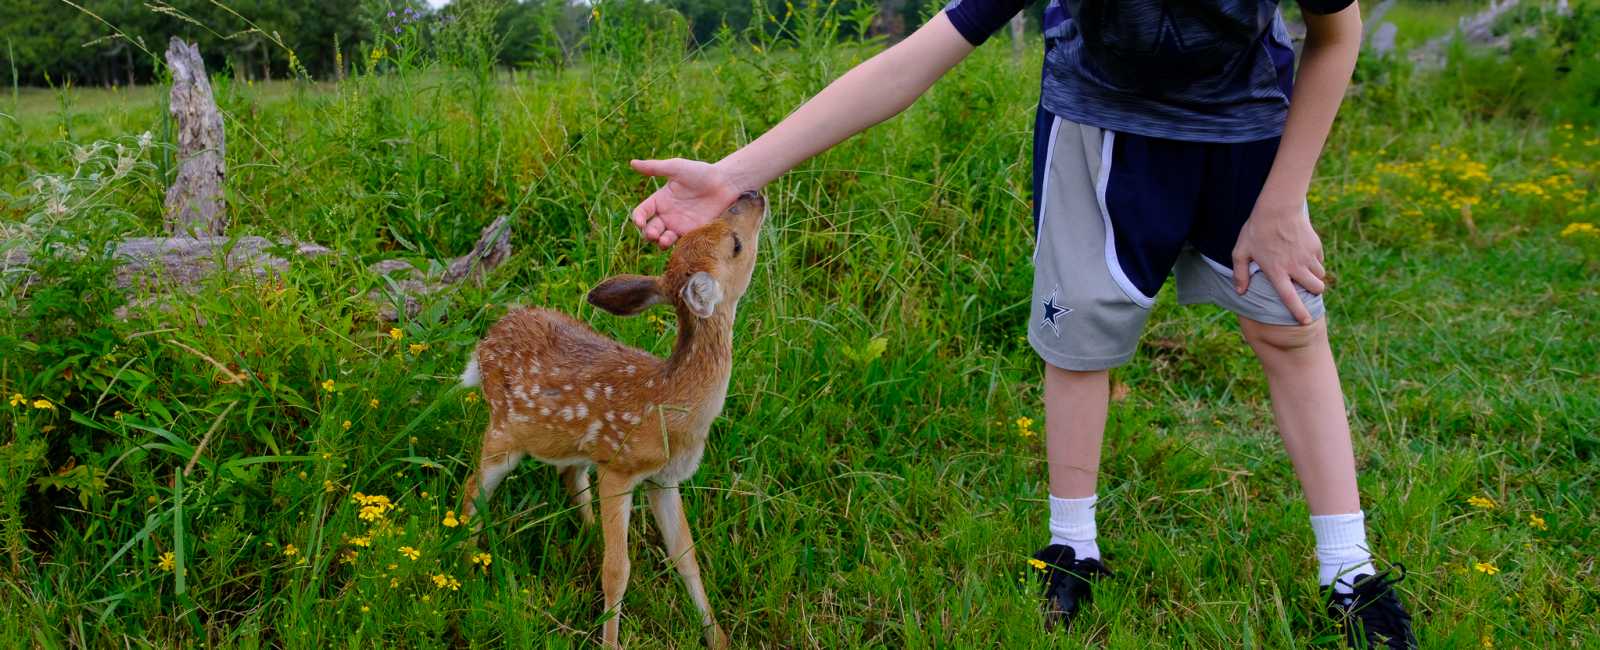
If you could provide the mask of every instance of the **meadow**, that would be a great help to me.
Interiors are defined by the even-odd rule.
[[[641,241],[625,214],[655,186],[626,168],[630,157],[717,158],[757,135],[881,43],[839,39],[849,20],[813,3],[771,18],[778,32],[723,33],[711,46],[688,46],[671,16],[611,15],[598,3],[584,59],[566,67],[508,72],[483,64],[488,42],[465,27],[427,42],[411,29],[348,52],[358,71],[341,82],[249,82],[213,75],[228,127],[230,231],[316,241],[339,251],[265,280],[225,276],[119,319],[104,244],[121,236],[159,233],[163,190],[174,166],[162,89],[15,89],[0,101],[0,220],[10,244],[41,247],[32,278],[0,276],[0,611],[0,645],[8,647],[577,647],[599,640],[600,532],[580,526],[553,470],[528,461],[498,491],[476,546],[455,510],[488,413],[474,392],[455,385],[468,352],[489,325],[515,304],[563,308],[624,340],[664,356],[676,327],[668,311],[622,320],[587,306],[584,292],[611,273],[657,273],[667,256]],[[1306,508],[1273,426],[1265,383],[1231,316],[1215,308],[1181,307],[1163,290],[1136,360],[1116,372],[1100,494],[1100,543],[1115,574],[1069,634],[1044,636],[1024,560],[1047,539],[1039,362],[1024,340],[1030,282],[1029,145],[1041,54],[1035,38],[1019,62],[1002,42],[981,48],[906,113],[830,151],[765,188],[772,207],[752,288],[739,310],[732,387],[698,475],[683,487],[713,607],[737,647],[1338,647],[1322,615]],[[1328,256],[1330,330],[1347,397],[1369,526],[1379,560],[1405,565],[1403,592],[1424,647],[1594,647],[1600,643],[1600,230],[1600,10],[1581,1],[1565,19],[1530,6],[1506,28],[1541,30],[1506,53],[1457,50],[1443,71],[1413,71],[1402,59],[1363,59],[1308,198]],[[514,257],[483,280],[427,301],[419,315],[390,324],[364,296],[381,283],[363,270],[377,258],[441,259],[467,251],[485,223],[512,214]],[[634,515],[633,577],[624,607],[623,640],[636,647],[702,647],[694,611],[643,511]]]

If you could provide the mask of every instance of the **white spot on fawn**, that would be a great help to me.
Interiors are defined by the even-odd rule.
[[[595,396],[595,388],[592,386],[584,389],[583,394],[585,400],[590,401],[594,400]]]
[[[624,369],[624,373],[628,375],[634,375],[637,369],[635,365],[629,364]]]
[[[615,414],[611,411],[607,411],[604,415],[604,419],[608,422],[613,422],[615,418]]]
[[[581,418],[586,417],[588,413],[588,409],[586,404],[579,403],[576,408],[576,417]]]
[[[559,415],[566,421],[570,421],[574,419],[574,414],[573,410],[570,406],[568,407],[564,407],[560,410]]]
[[[551,412],[550,408],[546,406],[540,408],[539,412],[541,416],[549,416]]]
[[[604,394],[607,398],[611,397],[613,393],[613,387],[609,384],[603,386],[603,390]]]

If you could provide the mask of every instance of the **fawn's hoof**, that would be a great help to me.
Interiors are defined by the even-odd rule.
[[[722,629],[717,624],[713,624],[706,629],[705,634],[707,646],[713,650],[725,650],[730,647],[729,639]]]

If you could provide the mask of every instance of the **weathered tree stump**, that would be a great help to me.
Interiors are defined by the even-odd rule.
[[[222,116],[216,104],[198,47],[173,36],[166,52],[166,59],[172,75],[169,110],[176,123],[179,167],[176,177],[165,198],[165,231],[173,235],[214,236],[223,234],[227,226],[223,189],[225,173],[225,136]]]

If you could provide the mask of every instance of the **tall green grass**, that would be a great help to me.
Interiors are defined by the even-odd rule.
[[[0,644],[8,646],[576,646],[596,641],[601,620],[598,531],[581,528],[551,470],[527,463],[496,494],[478,547],[451,515],[487,414],[454,380],[474,340],[512,304],[559,307],[658,354],[673,341],[670,315],[621,319],[593,313],[581,296],[609,273],[659,271],[666,257],[640,241],[624,214],[654,186],[625,168],[630,157],[718,157],[763,131],[877,45],[835,44],[838,17],[813,4],[784,17],[783,36],[729,34],[705,49],[640,35],[674,29],[671,15],[632,15],[601,3],[590,59],[563,71],[494,72],[469,57],[445,60],[408,35],[361,46],[359,73],[341,84],[217,82],[229,127],[229,204],[236,232],[311,239],[341,250],[270,279],[222,278],[119,318],[99,246],[121,234],[158,232],[163,172],[146,168],[110,186],[80,214],[27,232],[74,245],[88,257],[44,256],[30,282],[9,275],[0,286],[0,395],[23,400],[0,406],[0,538],[8,554],[0,596]],[[1101,491],[1102,545],[1117,576],[1100,587],[1095,606],[1064,639],[1041,634],[1033,591],[1017,582],[1025,558],[1045,540],[1043,441],[1014,424],[1019,416],[1041,421],[1037,360],[1023,340],[1029,286],[1028,147],[1038,76],[1038,47],[1019,65],[1001,48],[982,48],[906,113],[810,162],[766,188],[773,208],[752,290],[736,328],[736,374],[703,466],[685,490],[713,605],[737,645],[777,647],[1334,646],[1337,637],[1321,618],[1305,507],[1272,426],[1265,385],[1230,316],[1211,308],[1180,308],[1163,292],[1136,361],[1117,371]],[[1425,647],[1589,647],[1599,635],[1600,583],[1593,564],[1600,443],[1600,240],[1575,224],[1597,222],[1595,125],[1490,109],[1444,77],[1366,65],[1325,155],[1311,199],[1334,277],[1329,320],[1349,402],[1366,509],[1379,558],[1408,566],[1404,591]],[[159,92],[74,90],[62,104],[24,94],[16,124],[0,122],[0,187],[13,194],[0,213],[12,229],[39,211],[28,181],[72,169],[74,144],[164,130]],[[378,320],[365,263],[386,257],[439,258],[466,251],[483,223],[512,213],[516,255],[482,283],[432,299],[417,317],[395,325]],[[698,619],[641,515],[622,629],[636,647],[697,647]]]

